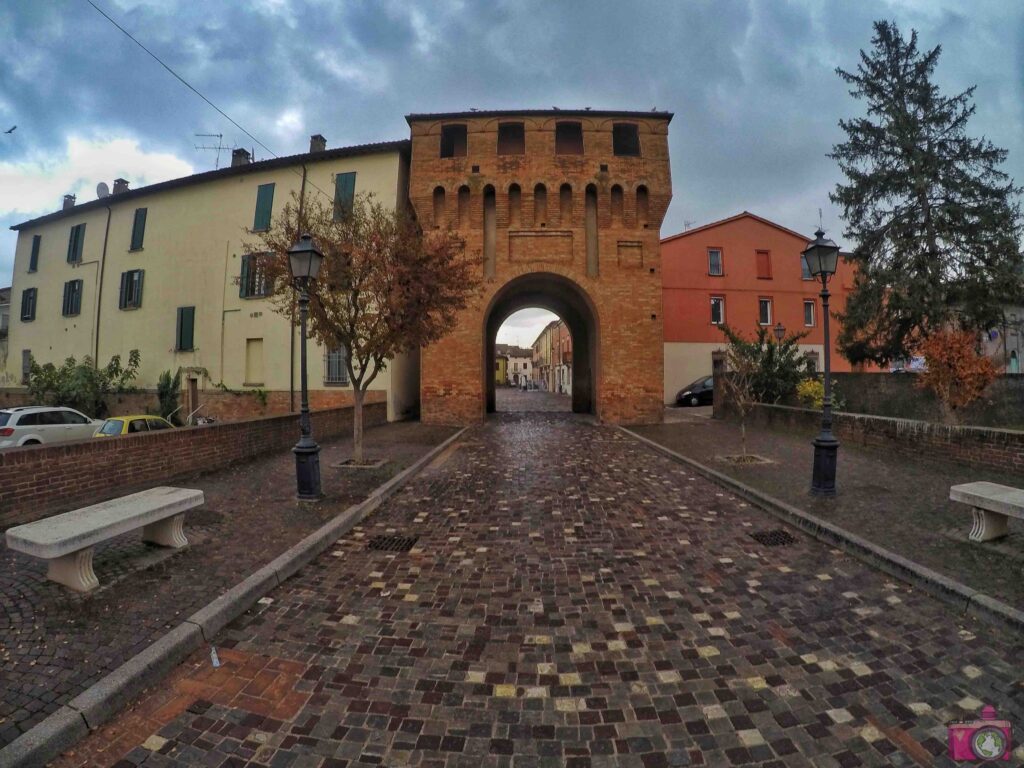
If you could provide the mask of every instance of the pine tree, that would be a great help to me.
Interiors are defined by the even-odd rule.
[[[859,270],[841,320],[840,346],[849,361],[884,363],[909,356],[920,341],[955,318],[965,329],[982,329],[994,326],[1004,303],[1021,294],[1022,260],[1019,242],[1019,187],[999,168],[1008,154],[985,138],[973,139],[965,131],[974,111],[974,86],[954,96],[943,96],[931,80],[942,48],[919,52],[916,30],[905,40],[895,24],[880,20],[874,24],[873,50],[861,53],[856,72],[837,69],[855,99],[866,101],[866,117],[840,121],[848,140],[834,146],[831,155],[847,178],[829,197],[844,209],[845,236],[857,245],[851,259]]]

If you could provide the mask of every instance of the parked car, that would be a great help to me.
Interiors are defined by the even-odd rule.
[[[695,381],[677,393],[675,400],[677,406],[691,406],[708,405],[713,404],[713,376],[706,376]]]
[[[102,422],[98,420],[93,420],[72,408],[40,406],[25,406],[0,409],[0,448],[30,445],[62,443],[91,437]]]
[[[95,433],[93,437],[107,437],[150,432],[174,428],[171,423],[159,416],[147,415],[133,415],[129,416],[109,417]]]

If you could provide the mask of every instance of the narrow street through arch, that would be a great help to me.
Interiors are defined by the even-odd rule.
[[[177,669],[162,687],[89,738],[58,765],[117,759],[162,766],[218,764],[229,755],[267,765],[508,766],[833,766],[941,764],[948,714],[984,701],[1015,702],[1000,713],[1018,723],[1024,721],[1024,703],[1010,690],[1021,646],[1007,630],[958,622],[944,604],[796,532],[791,546],[765,547],[750,534],[780,527],[773,518],[615,429],[574,414],[508,413],[473,428],[401,492],[215,639],[223,666],[211,668],[208,648]],[[368,540],[383,535],[417,536],[411,552],[398,553],[370,550]]]

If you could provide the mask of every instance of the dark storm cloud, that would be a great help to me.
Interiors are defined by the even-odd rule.
[[[836,235],[842,228],[826,197],[838,176],[826,154],[840,135],[836,121],[860,110],[833,70],[855,66],[859,49],[869,47],[872,19],[887,18],[920,31],[922,46],[944,45],[937,80],[948,93],[977,83],[978,114],[970,130],[1012,150],[1007,170],[1023,182],[1024,6],[1014,0],[825,1],[722,0],[659,2],[409,2],[402,0],[352,2],[275,0],[191,2],[168,0],[96,0],[109,13],[278,154],[302,151],[310,133],[323,132],[332,146],[403,137],[407,132],[403,114],[421,111],[549,106],[672,110],[677,114],[671,126],[674,196],[664,233],[750,209],[805,233],[814,228],[818,206]],[[37,174],[58,174],[72,136],[96,142],[134,138],[142,154],[173,154],[199,170],[212,166],[213,154],[195,151],[193,132],[224,133],[226,142],[248,147],[254,143],[204,104],[81,0],[16,0],[0,5],[0,122],[20,126],[12,137],[0,137],[0,179],[36,183]],[[5,227],[35,214],[0,203],[0,223]],[[0,275],[9,272],[14,240],[8,233],[0,239]]]

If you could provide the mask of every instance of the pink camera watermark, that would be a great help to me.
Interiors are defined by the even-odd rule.
[[[949,751],[950,758],[957,761],[973,762],[994,760],[1009,761],[1012,747],[1010,721],[997,719],[996,709],[990,705],[985,705],[981,711],[980,718],[971,720],[958,720],[947,722]]]

